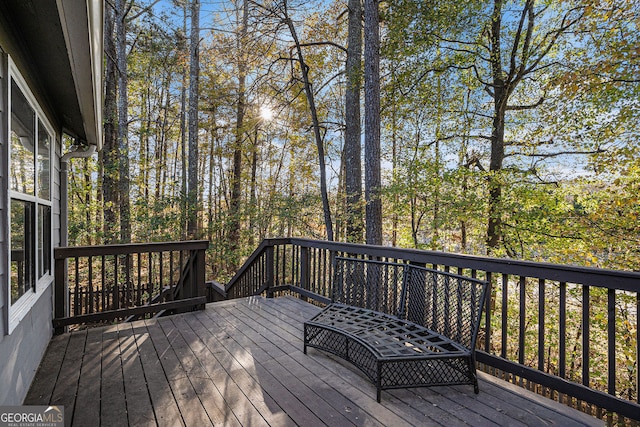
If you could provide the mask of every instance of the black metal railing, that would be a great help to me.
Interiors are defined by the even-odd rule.
[[[179,309],[183,310],[197,306],[203,307],[206,301],[205,286],[205,252],[208,246],[208,241],[188,241],[184,242],[156,243],[56,248],[54,252],[55,264],[55,301],[54,326],[57,333],[63,333],[68,325],[118,320],[131,320],[143,315]]]
[[[334,256],[346,256],[395,262],[411,262],[486,280],[490,285],[490,296],[487,300],[484,319],[478,342],[477,359],[481,369],[611,422],[640,421],[640,399],[639,392],[640,338],[638,330],[638,314],[640,310],[640,273],[599,269],[426,251],[289,238],[265,240],[224,288],[217,292],[217,298],[235,298],[259,294],[295,293],[321,305],[330,301],[333,260]]]

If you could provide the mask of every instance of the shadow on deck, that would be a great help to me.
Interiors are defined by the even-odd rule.
[[[375,387],[353,366],[311,348],[307,356],[302,353],[302,323],[318,311],[317,307],[291,297],[270,299],[253,297],[206,305],[206,310],[162,318],[80,331],[53,337],[25,402],[31,405],[64,405],[66,424],[99,426],[186,425],[262,426],[315,425],[343,426],[460,425],[562,426],[603,425],[602,421],[480,372],[480,395],[474,395],[472,386],[460,386],[397,390],[383,392],[381,405],[375,401]]]

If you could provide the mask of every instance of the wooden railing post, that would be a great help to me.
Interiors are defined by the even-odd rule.
[[[193,289],[196,295],[191,295],[191,297],[197,297],[206,296],[205,281],[205,249],[198,249],[196,253],[195,268],[195,272],[194,277],[195,281]],[[203,310],[206,306],[203,304],[197,308]]]
[[[300,286],[302,289],[309,290],[310,281],[309,258],[309,248],[302,246],[300,248]]]
[[[55,318],[63,318],[69,316],[69,309],[68,305],[69,299],[69,295],[67,277],[67,259],[57,259],[56,257],[54,268],[55,268],[54,291],[54,308]],[[58,335],[66,332],[68,328],[65,326],[54,327],[54,334]]]
[[[274,279],[275,275],[274,256],[274,246],[270,246],[266,248],[266,272],[265,270],[266,275],[265,280],[266,278],[266,284],[267,298],[272,298],[274,293],[270,290],[275,286]]]

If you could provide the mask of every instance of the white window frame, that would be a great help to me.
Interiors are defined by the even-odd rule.
[[[5,140],[9,145],[7,149],[7,176],[11,177],[11,149],[10,145],[11,119],[11,82],[15,81],[35,113],[35,133],[34,137],[36,146],[34,156],[34,195],[29,195],[11,190],[9,178],[6,180],[7,202],[7,214],[6,223],[10,228],[11,220],[11,200],[17,200],[32,203],[36,206],[35,213],[34,242],[36,246],[34,267],[36,276],[35,291],[31,288],[14,303],[11,302],[11,276],[10,263],[8,264],[7,279],[2,285],[5,290],[5,308],[8,313],[8,324],[7,333],[11,334],[53,282],[54,278],[53,241],[53,204],[54,196],[53,191],[54,187],[53,176],[55,149],[57,138],[53,128],[16,65],[9,55],[8,60],[8,75],[5,84],[7,106],[6,111],[1,113],[8,115],[6,122],[7,126]],[[37,205],[45,205],[51,208],[51,221],[49,241],[51,245],[50,256],[50,271],[38,279],[39,263],[37,247],[38,241],[38,224],[40,212]],[[37,159],[37,148],[39,127],[37,123],[41,123],[50,136],[49,153],[49,200],[38,198]],[[11,248],[11,232],[9,231],[8,251],[7,255],[10,256]]]

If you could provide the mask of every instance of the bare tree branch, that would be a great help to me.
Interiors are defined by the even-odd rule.
[[[303,47],[318,46],[322,46],[326,45],[335,47],[341,50],[346,53],[347,49],[344,47],[336,43],[328,41],[322,41],[320,42],[315,42],[301,43],[300,46]]]
[[[520,111],[534,109],[543,104],[545,100],[545,99],[544,95],[534,104],[526,105],[510,105],[506,106],[506,110],[516,111]]]
[[[128,14],[133,6],[133,2],[132,2],[127,11],[125,15],[126,19],[130,22],[138,18],[152,9],[156,4],[160,2],[160,0],[154,0],[153,2],[146,7],[142,9],[136,14],[130,17],[127,17]]]
[[[586,155],[601,154],[607,151],[599,148],[595,150],[580,151],[582,150],[574,150],[560,151],[552,153],[537,153],[515,152],[510,153],[505,155],[505,157],[512,156],[534,157],[539,158],[545,159],[557,157],[565,155]]]

